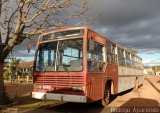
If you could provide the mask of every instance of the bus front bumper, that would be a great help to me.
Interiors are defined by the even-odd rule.
[[[62,94],[48,93],[36,92],[32,92],[32,98],[41,99],[42,99],[57,100],[67,102],[74,102],[87,103],[87,97],[86,96],[74,95]]]

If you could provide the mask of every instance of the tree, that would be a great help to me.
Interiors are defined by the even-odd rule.
[[[76,22],[75,19],[78,18],[82,21],[76,25],[80,25],[88,20],[92,19],[94,18],[90,18],[86,15],[88,8],[88,0],[83,0],[83,2],[78,0],[76,1],[78,2],[74,2],[71,0],[0,0],[0,17],[1,15],[0,22],[0,102],[3,97],[4,92],[3,73],[4,61],[8,55],[16,45],[20,44],[21,42],[27,38],[29,38],[33,35],[39,34],[47,30],[55,29],[67,26],[69,21],[70,23],[71,19],[72,21]]]
[[[18,66],[20,62],[20,59],[13,59],[11,63],[10,64],[9,68],[8,68],[10,79],[11,77],[11,82],[13,82],[16,77],[17,79],[17,77],[20,72],[20,68]]]
[[[20,62],[20,59],[12,59],[12,62],[9,63],[9,65],[7,65],[7,68],[5,72],[4,73],[5,78],[6,78],[10,79],[11,77],[11,82],[13,82],[16,77],[17,79],[17,76],[22,74],[19,66],[18,66]]]

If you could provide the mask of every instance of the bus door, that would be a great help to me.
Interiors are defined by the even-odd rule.
[[[105,61],[106,63],[105,47],[103,43],[106,41],[104,40],[103,42],[101,38],[98,39],[100,40],[97,40],[93,38],[87,40],[87,75],[89,79],[90,88],[89,93],[90,91],[89,96],[90,100],[93,101],[101,99],[103,96],[104,83],[105,73],[105,69],[104,67],[106,66]]]

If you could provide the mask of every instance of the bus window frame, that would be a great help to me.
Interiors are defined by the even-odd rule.
[[[106,53],[107,54],[106,57],[107,57],[107,64],[117,64],[118,65],[118,54],[117,54],[117,45],[108,40],[106,43]],[[111,56],[110,59],[108,59],[109,54]],[[114,52],[113,52],[113,47],[114,47]],[[114,58],[114,61],[113,61],[113,58]],[[109,62],[108,60],[110,60]],[[108,49],[108,48],[110,48]],[[109,45],[108,45],[109,44]],[[109,47],[110,46],[110,47]],[[113,56],[114,56],[114,57]]]
[[[95,42],[100,45],[102,46],[103,58],[104,61],[103,64],[104,62],[102,71],[89,71],[88,68],[88,62],[87,64],[88,60],[87,56],[88,50],[88,40],[90,40],[91,38],[88,36],[87,35],[86,42],[86,58],[85,56],[86,60],[86,69],[87,73],[105,73],[106,65],[107,67],[107,60],[106,62],[107,58],[106,53],[106,48],[105,44],[99,42],[98,40],[94,40],[94,39],[95,35],[89,35],[93,38],[91,39],[95,41],[93,42]]]
[[[78,39],[82,39],[82,44],[83,42],[82,47],[83,50],[82,55],[82,67],[83,65],[82,70],[80,71],[68,71],[71,72],[83,72],[84,70],[84,68],[83,67],[86,66],[84,62],[85,61],[84,58],[85,60],[84,56],[85,52],[84,54],[85,51],[84,50],[85,36],[86,32],[87,32],[85,28],[80,28],[80,30],[84,30],[83,33],[84,31],[83,35],[79,36],[75,36],[64,38],[59,38],[48,40],[42,41],[41,38],[45,35],[54,33],[56,32],[53,32],[41,35],[42,36],[39,36],[38,42],[36,46],[36,50],[34,58],[34,67],[33,68],[34,72],[44,72],[42,70],[40,71],[41,70],[36,70],[37,62],[38,48],[40,44],[52,42],[66,40]],[[47,71],[47,73],[50,72],[66,72],[64,71]],[[58,30],[57,32],[59,32]]]

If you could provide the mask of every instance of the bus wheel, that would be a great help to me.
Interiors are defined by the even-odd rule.
[[[109,85],[107,84],[106,84],[104,92],[104,98],[102,100],[102,104],[104,107],[108,105],[110,101],[111,93],[111,89]]]
[[[138,77],[135,82],[134,92],[135,90],[137,93],[139,84]]]

